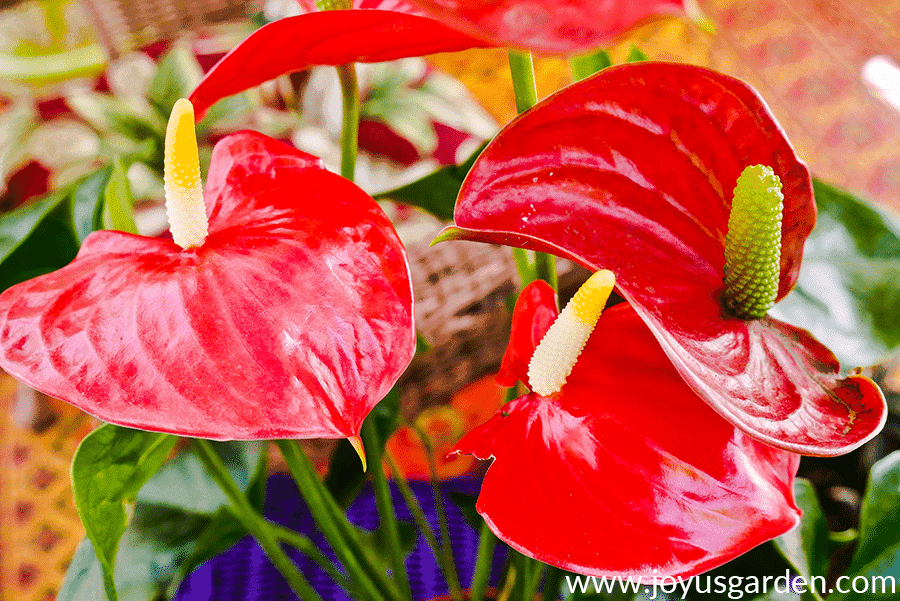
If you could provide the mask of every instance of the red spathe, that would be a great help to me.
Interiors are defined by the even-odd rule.
[[[172,242],[105,230],[88,236],[75,260],[65,268],[12,287],[0,295],[0,366],[36,389],[69,402],[107,422],[148,430],[215,439],[346,437],[357,435],[367,413],[388,391],[410,361],[415,348],[411,286],[405,252],[389,221],[370,197],[348,181],[323,169],[317,158],[254,132],[241,132],[223,139],[215,147],[205,193],[210,234],[201,247],[185,251]]]
[[[600,576],[686,577],[716,567],[759,544],[791,529],[799,520],[800,512],[794,503],[792,487],[800,456],[759,443],[725,421],[686,385],[637,313],[625,303],[605,311],[561,392],[545,397],[531,393],[513,402],[458,444],[456,451],[494,459],[484,479],[477,507],[492,529],[504,541],[529,556],[578,573]],[[550,287],[538,281],[525,290],[516,310],[516,325],[527,328],[530,318],[555,309],[551,294],[525,296],[536,287]],[[507,351],[524,356],[533,352],[535,342],[520,336]],[[528,381],[520,366],[501,376]]]
[[[455,212],[457,226],[448,236],[512,245],[567,256],[592,269],[613,270],[619,292],[643,318],[686,383],[731,423],[763,442],[797,453],[826,456],[846,453],[873,437],[886,420],[886,405],[880,390],[870,379],[855,375],[841,377],[835,355],[804,331],[770,318],[740,321],[723,308],[724,245],[733,190],[738,176],[747,165],[762,164],[772,167],[783,183],[784,201],[779,300],[795,286],[804,244],[815,222],[815,208],[809,174],[762,101],[750,87],[735,79],[694,66],[654,63],[642,63],[611,68],[555,94],[507,125],[481,155],[463,184]]]

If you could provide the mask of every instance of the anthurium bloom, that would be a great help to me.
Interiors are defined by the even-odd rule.
[[[277,20],[257,30],[219,61],[190,95],[199,119],[216,101],[282,75],[322,65],[335,66],[353,62],[374,63],[435,53],[457,51],[490,45],[480,40],[458,32],[437,20],[416,14],[405,2],[357,2],[358,9],[314,12]]]
[[[686,385],[640,316],[626,302],[605,310],[561,389],[545,397],[533,392],[508,404],[490,420],[464,438],[454,450],[494,460],[484,478],[476,508],[494,532],[510,546],[531,557],[579,573],[601,576],[687,577],[712,568],[793,527],[801,515],[793,500],[792,487],[800,456],[761,443],[724,420]],[[547,284],[538,280],[527,287],[515,307],[511,340],[500,376],[505,383],[520,380],[535,387],[521,358],[531,356],[549,328],[546,316],[557,314],[555,294]]]
[[[743,82],[705,69],[685,65],[641,63],[611,68],[553,95],[509,124],[482,153],[463,184],[455,211],[456,227],[444,233],[443,238],[461,238],[512,245],[565,256],[595,270],[608,269],[615,273],[618,290],[645,322],[688,385],[728,421],[759,440],[797,453],[827,456],[848,452],[877,434],[887,417],[884,399],[875,383],[859,375],[842,376],[835,356],[807,332],[766,316],[752,319],[738,318],[723,302],[725,246],[732,196],[739,174],[750,165],[769,166],[782,183],[783,203],[780,257],[776,301],[787,295],[797,281],[804,241],[814,226],[815,208],[809,174],[761,99]]]
[[[94,232],[86,239],[74,261],[65,268],[12,287],[0,295],[0,367],[41,392],[67,401],[102,420],[134,428],[216,439],[255,439],[297,437],[357,437],[365,415],[388,391],[410,361],[415,348],[410,277],[405,252],[390,222],[372,199],[352,183],[323,169],[319,159],[255,132],[245,131],[226,137],[215,146],[204,195],[197,199],[191,190],[200,181],[178,160],[172,160],[174,174],[170,181],[167,155],[167,192],[188,209],[196,199],[208,217],[208,235],[193,223],[173,234],[180,243],[111,231]]]
[[[569,54],[587,51],[607,43],[616,36],[646,20],[663,15],[681,15],[685,12],[684,0],[622,0],[602,2],[595,0],[411,0],[434,17],[461,31],[497,44],[554,54]]]

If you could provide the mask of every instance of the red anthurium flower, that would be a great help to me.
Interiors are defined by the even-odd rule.
[[[241,132],[225,138],[215,146],[205,192],[208,237],[188,251],[173,242],[112,231],[96,232],[86,239],[76,259],[65,268],[12,287],[0,295],[0,367],[40,391],[72,403],[103,420],[130,427],[217,439],[256,439],[282,437],[356,437],[366,414],[388,391],[410,361],[415,347],[411,286],[405,252],[390,222],[369,196],[348,181],[323,169],[317,158],[254,132]]]
[[[800,456],[760,443],[725,421],[688,387],[636,311],[625,302],[605,311],[561,390],[545,397],[533,392],[513,402],[457,444],[456,451],[494,459],[484,480],[476,507],[494,532],[511,546],[531,557],[575,572],[600,576],[686,577],[710,569],[795,526],[801,515],[793,500],[792,487]],[[545,282],[535,282],[525,289],[515,309],[513,326],[520,332],[512,337],[506,356],[530,357],[549,327],[544,316],[557,313],[553,290]],[[507,381],[529,380],[522,361],[509,361],[501,376]]]
[[[727,420],[759,440],[798,453],[828,456],[847,452],[874,436],[886,420],[885,400],[876,385],[860,375],[841,376],[834,355],[804,331],[771,318],[739,319],[723,303],[724,248],[734,185],[745,166],[769,165],[783,184],[783,213],[777,299],[783,298],[796,283],[804,242],[815,222],[815,208],[809,175],[761,99],[741,81],[694,66],[645,63],[610,68],[549,98],[508,125],[482,153],[462,187],[455,214],[458,227],[443,236],[508,244],[563,255],[594,269],[613,270],[619,291],[642,317],[686,382]]]
[[[498,45],[505,45],[554,54],[571,54],[597,48],[641,22],[662,15],[684,15],[684,0],[620,0],[616,1],[574,0],[412,0],[429,13],[461,31],[490,41]]]
[[[405,4],[396,2],[364,2],[361,10],[333,10],[310,13],[278,20],[259,29],[231,51],[208,73],[190,96],[199,119],[213,103],[222,98],[245,90],[282,75],[307,69],[320,65],[341,65],[353,62],[374,63],[435,53],[455,51],[488,46],[485,42],[460,33],[437,20],[411,13]]]

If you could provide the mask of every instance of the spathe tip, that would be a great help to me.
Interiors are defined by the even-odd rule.
[[[365,452],[362,440],[360,436],[353,436],[347,438],[348,441],[357,453],[361,461],[363,470],[365,473],[367,470],[367,461]]]

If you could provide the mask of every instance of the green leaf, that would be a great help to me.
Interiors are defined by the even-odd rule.
[[[115,133],[123,135],[134,141],[142,141],[147,138],[164,139],[166,122],[163,117],[150,111],[145,114],[139,112],[122,101],[111,96],[95,92],[80,91],[67,98],[67,103],[72,110],[100,132]]]
[[[796,289],[769,312],[773,316],[808,330],[834,352],[845,368],[870,365],[880,361],[900,345],[900,221],[894,216],[878,210],[852,195],[814,179],[814,190],[819,211],[817,224],[806,244],[803,263]]]
[[[149,85],[148,94],[148,99],[164,118],[168,118],[174,104],[179,98],[187,98],[203,77],[203,71],[188,43],[177,43],[159,60],[157,72]]]
[[[228,508],[221,508],[207,523],[204,529],[200,532],[195,540],[190,554],[178,568],[168,588],[176,587],[188,575],[201,564],[211,558],[225,551],[249,534],[242,524]]]
[[[171,459],[142,487],[137,499],[143,503],[174,508],[184,512],[209,516],[215,513],[221,508],[230,505],[226,497],[214,480],[210,477],[192,450],[188,449]],[[230,474],[242,491],[247,491],[255,475],[266,444],[262,442],[229,441],[211,443],[223,461]]]
[[[895,452],[874,464],[870,472],[868,485],[862,503],[858,543],[855,555],[845,574],[847,579],[841,587],[847,589],[856,578],[866,579],[872,599],[900,600],[900,588],[896,588],[892,594],[889,580],[886,593],[882,594],[880,580],[892,577],[896,580],[900,580],[900,498],[900,452]],[[858,593],[836,593],[828,597],[829,601],[855,600],[861,598]],[[872,586],[880,587],[873,591]]]
[[[218,486],[203,472],[198,474],[194,468],[200,464],[189,450],[171,460],[151,477],[138,493],[133,516],[120,540],[114,568],[115,588],[121,601],[155,601],[163,596],[170,598],[184,578],[201,563],[231,547],[248,533],[227,507],[219,506],[224,496],[210,494],[211,488],[218,492]],[[258,442],[215,442],[216,451],[221,455],[230,472],[261,509],[267,476],[264,449],[266,444]],[[105,599],[101,565],[88,539],[81,544],[90,547],[88,557],[80,564],[81,549],[70,567],[66,582],[79,594],[69,600]],[[79,584],[80,579],[96,575],[96,582],[90,586]]]
[[[66,201],[68,193],[63,191],[22,207],[0,218],[0,290],[59,268],[71,261],[77,253],[79,244],[72,227],[71,210]]]
[[[418,207],[429,212],[440,219],[447,221],[453,219],[453,211],[458,193],[463,181],[477,158],[487,144],[480,146],[463,164],[446,166],[416,181],[401,187],[376,195],[375,200],[391,200],[404,203]]]
[[[138,233],[134,218],[134,200],[131,189],[121,157],[116,157],[113,161],[112,172],[104,191],[104,196],[102,219],[104,229],[121,231],[134,234]]]
[[[105,192],[114,168],[110,166],[101,169],[85,177],[76,184],[69,199],[72,206],[73,218],[73,226],[78,239],[81,243],[93,231],[104,229],[103,220],[103,212],[105,201]]]
[[[102,193],[111,170],[105,167],[68,186],[8,213],[0,216],[0,291],[18,283],[63,267],[75,258],[81,242],[91,230],[97,228],[99,211],[102,206]]]
[[[132,502],[143,484],[159,469],[177,441],[177,437],[165,434],[130,429],[107,424],[95,430],[82,441],[75,454],[72,465],[72,485],[76,508],[101,565],[105,590],[110,601],[117,601],[114,579],[115,558],[120,539],[125,531],[128,520],[126,505]]]
[[[814,488],[808,480],[796,479],[794,486],[795,500],[802,511],[801,521],[795,528],[774,540],[775,546],[797,573],[805,577],[807,582],[812,582],[811,577],[816,576],[826,577],[828,569],[830,550],[829,529]]]

